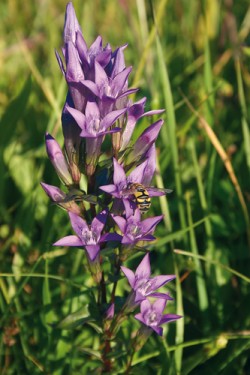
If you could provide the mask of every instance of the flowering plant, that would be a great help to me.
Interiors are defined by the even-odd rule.
[[[150,257],[148,252],[144,257],[136,269],[135,273],[123,264],[128,258],[138,253],[148,251],[144,244],[155,239],[153,232],[163,216],[149,217],[142,220],[142,216],[150,209],[151,197],[161,195],[170,191],[150,186],[155,171],[156,157],[155,142],[163,123],[161,119],[149,126],[138,138],[135,142],[131,141],[134,128],[141,117],[161,114],[163,110],[144,112],[146,97],[134,103],[128,96],[138,90],[128,88],[128,78],[132,67],[125,67],[124,56],[125,45],[113,51],[109,44],[103,46],[100,35],[88,49],[77,20],[72,3],[68,3],[66,11],[64,33],[63,60],[57,51],[57,60],[68,87],[68,91],[62,114],[62,126],[64,138],[64,153],[50,133],[45,136],[47,154],[67,192],[62,191],[57,187],[42,183],[43,189],[53,202],[67,211],[75,235],[69,235],[56,241],[53,246],[66,246],[75,247],[85,250],[88,267],[97,291],[97,295],[90,294],[90,306],[96,306],[97,313],[90,313],[89,320],[97,326],[102,335],[100,354],[102,371],[110,371],[115,365],[111,353],[114,347],[119,345],[115,339],[121,324],[134,310],[141,308],[134,317],[142,324],[131,346],[137,350],[144,344],[146,338],[154,332],[162,337],[163,331],[161,324],[181,318],[174,314],[163,314],[168,300],[172,299],[168,293],[157,292],[159,288],[175,278],[174,274],[151,277]],[[132,290],[122,305],[120,300],[116,293],[118,281],[124,273]],[[110,150],[104,153],[103,144],[105,137],[111,144]],[[104,275],[107,261],[109,262],[111,276]],[[87,181],[87,193],[82,188],[83,178]],[[133,351],[128,362],[127,369],[132,364]]]

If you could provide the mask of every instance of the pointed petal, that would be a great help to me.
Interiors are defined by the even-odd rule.
[[[142,302],[140,306],[141,313],[144,315],[148,310],[151,310],[151,305],[150,303],[147,299],[143,301]]]
[[[126,85],[128,76],[130,73],[132,69],[132,67],[126,67],[122,72],[118,73],[114,79],[113,80],[111,85],[112,87],[112,93],[114,97],[118,97],[117,96],[121,91],[125,91],[123,89],[125,88],[126,90],[127,86]]]
[[[65,16],[64,31],[63,33],[64,37],[64,42],[66,43],[70,41],[72,41],[74,44],[76,40],[75,39],[76,33],[78,30],[81,34],[81,29],[76,16],[74,8],[72,2],[70,2],[67,4]]]
[[[119,216],[114,216],[112,215],[114,221],[115,221],[122,233],[125,233],[126,229],[127,222],[126,221],[123,217]]]
[[[99,90],[97,84],[89,80],[85,80],[81,82],[82,85],[90,90],[94,95],[99,96]]]
[[[145,160],[145,161],[133,170],[127,178],[128,182],[135,183],[141,183],[143,179],[144,170],[147,164],[147,160]]]
[[[166,314],[162,316],[160,323],[160,325],[166,323],[177,320],[178,319],[182,318],[182,316],[174,314]]]
[[[69,235],[69,236],[64,237],[54,243],[53,246],[70,246],[83,247],[83,244],[81,240],[77,236],[73,235]]]
[[[121,269],[122,271],[125,275],[128,280],[129,283],[132,288],[134,288],[135,280],[135,276],[132,270],[128,269],[127,267],[121,266]]]
[[[146,235],[141,238],[142,241],[154,241],[156,239],[153,235],[149,234]]]
[[[163,334],[163,328],[161,327],[152,326],[149,328],[151,328],[160,336],[164,335]]]
[[[149,253],[147,253],[142,260],[136,270],[135,274],[137,277],[138,278],[149,278],[151,274],[150,259]]]
[[[78,237],[82,238],[82,234],[83,230],[89,230],[87,223],[82,218],[75,214],[70,212],[69,215],[71,223],[73,229],[77,235]]]
[[[101,242],[114,241],[118,241],[120,242],[122,238],[122,236],[116,233],[105,233],[105,234],[101,236],[100,241]]]
[[[158,275],[160,276],[155,276],[152,280],[153,282],[154,290],[156,290],[172,280],[175,279],[176,276],[174,275]]]
[[[153,308],[158,314],[162,314],[165,308],[166,304],[166,299],[157,299],[153,304]]]
[[[159,215],[161,216],[151,217],[146,219],[141,222],[141,226],[142,226],[143,233],[148,234],[152,234],[157,224],[162,220],[163,216],[164,215]]]
[[[118,162],[115,158],[113,158],[114,170],[113,181],[116,186],[120,186],[124,185],[125,186],[127,181],[125,172],[123,168]]]
[[[99,189],[105,192],[113,195],[113,194],[117,192],[117,190],[116,185],[111,184],[109,185],[104,185],[99,187]]]
[[[134,316],[135,318],[136,319],[143,323],[144,325],[145,323],[145,321],[144,321],[142,313],[139,313]]]
[[[84,129],[86,119],[84,114],[74,108],[67,106],[67,110],[72,116],[77,123],[80,127],[80,128]]]
[[[126,108],[120,110],[116,110],[109,113],[105,116],[101,122],[101,126],[106,128],[104,129],[106,129],[112,125],[120,116],[126,112]]]
[[[91,226],[92,231],[97,234],[98,238],[99,237],[105,225],[107,218],[108,214],[108,210],[105,209],[96,216],[93,220]]]
[[[94,261],[98,254],[100,250],[100,245],[89,245],[85,246],[85,248],[91,261]]]
[[[169,300],[173,300],[173,299],[169,294],[165,293],[162,293],[156,292],[154,293],[149,293],[148,296],[156,298],[159,298],[164,299],[168,301]]]

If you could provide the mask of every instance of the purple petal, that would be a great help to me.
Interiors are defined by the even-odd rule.
[[[102,126],[106,129],[112,125],[120,116],[126,112],[126,108],[120,110],[116,110],[109,113],[105,116],[101,122]]]
[[[52,245],[55,246],[70,246],[83,247],[83,244],[81,240],[77,236],[73,235],[69,235],[69,236],[64,237],[59,240]]]
[[[132,67],[127,67],[121,72],[116,75],[112,82],[112,93],[114,97],[118,97],[117,96],[121,91],[125,91],[123,90],[122,90],[126,84],[128,76],[130,73],[132,69]],[[126,87],[125,88],[126,90]]]
[[[89,118],[100,118],[100,113],[99,108],[96,102],[92,102],[88,101],[86,105],[85,113],[87,121],[88,121]]]
[[[89,245],[85,246],[85,248],[91,261],[94,261],[98,254],[100,250],[100,245]]]
[[[112,216],[114,221],[115,221],[122,233],[125,233],[126,229],[127,222],[123,217],[119,216]]]
[[[80,128],[84,129],[86,118],[84,114],[74,108],[67,106],[67,110],[72,116],[77,123],[80,127]]]
[[[97,84],[89,80],[85,80],[81,82],[83,86],[89,89],[94,95],[99,96],[99,90]]]
[[[163,328],[162,327],[150,326],[150,328],[151,328],[160,336],[164,335],[163,334]]]
[[[174,275],[158,275],[160,276],[155,276],[152,280],[154,283],[154,288],[155,290],[159,288],[172,280],[175,279],[176,276]]]
[[[66,69],[66,78],[67,82],[75,81],[78,82],[84,80],[84,76],[79,59],[79,56],[77,51],[76,48],[72,42],[68,42],[65,49],[67,66]]]
[[[70,41],[72,41],[74,44],[76,40],[75,39],[76,33],[78,30],[81,34],[81,29],[76,16],[74,8],[72,2],[70,2],[67,4],[65,17],[64,32],[64,42],[66,43]]]
[[[140,136],[136,142],[135,141],[133,153],[137,157],[144,154],[149,148],[152,144],[156,140],[161,128],[163,124],[163,120],[158,120],[158,121],[149,126]]]
[[[127,182],[126,176],[125,172],[123,168],[118,162],[115,158],[113,158],[114,170],[113,181],[116,186],[123,185],[125,186]]]
[[[162,220],[163,216],[164,215],[159,215],[161,216],[151,217],[146,219],[141,222],[141,225],[144,233],[147,234],[152,234],[157,224]]]
[[[108,210],[105,209],[96,216],[93,220],[91,226],[91,230],[99,237],[105,225],[108,214]]]
[[[132,288],[134,288],[135,280],[135,276],[132,270],[128,269],[127,267],[121,266],[121,269],[125,275],[128,280],[129,283]]]
[[[79,216],[73,213],[69,213],[69,215],[72,227],[78,237],[82,238],[82,235],[83,229],[89,231],[89,228],[86,222]]]
[[[153,303],[152,307],[157,313],[161,315],[163,312],[165,308],[166,304],[166,299],[158,299]]]
[[[107,193],[114,195],[115,195],[115,192],[118,197],[116,185],[111,184],[109,185],[100,186],[99,189],[101,189],[101,190],[106,192]]]
[[[102,88],[106,87],[107,84],[108,86],[108,79],[107,75],[105,71],[100,64],[96,61],[95,62],[95,82],[99,89]]]
[[[147,253],[142,260],[136,270],[135,274],[137,277],[138,278],[149,278],[151,273],[150,260],[149,254]]]
[[[145,161],[133,170],[127,178],[128,182],[133,183],[141,183],[141,182],[143,179],[144,170],[146,166],[147,163],[146,159]]]
[[[62,201],[66,196],[67,195],[63,192],[57,187],[41,182],[42,183],[40,183],[42,187],[51,200],[55,201],[53,202]]]
[[[169,300],[173,300],[173,299],[169,294],[165,293],[155,292],[156,293],[152,293],[148,294],[148,296],[156,298],[159,298],[164,299],[168,301]]]
[[[105,234],[101,236],[100,241],[101,242],[114,241],[118,241],[120,242],[122,238],[122,236],[116,233],[105,233]]]
[[[159,324],[161,325],[162,324],[177,320],[178,319],[182,318],[182,316],[174,314],[167,314],[163,315]]]
[[[154,241],[156,238],[152,235],[148,234],[144,236],[141,238],[141,240],[146,241]]]
[[[58,50],[55,50],[55,54],[60,68],[64,76],[65,76],[66,72],[65,71],[64,65],[60,56],[58,52],[56,51]]]
[[[147,299],[143,301],[142,302],[140,306],[141,313],[144,315],[148,310],[151,310],[151,305],[150,303]]]
[[[48,133],[46,133],[45,138],[47,154],[58,175],[65,185],[69,185],[73,184],[72,176],[71,175],[68,168],[68,165],[65,158],[63,153],[59,145],[55,139]]]
[[[145,186],[149,186],[154,175],[156,167],[156,149],[155,144],[154,142],[147,152],[145,156],[147,161],[147,164],[144,170],[144,176],[143,174],[142,184]]]
[[[139,313],[134,316],[135,318],[136,319],[143,323],[144,325],[145,323],[145,321],[144,321],[142,313]]]

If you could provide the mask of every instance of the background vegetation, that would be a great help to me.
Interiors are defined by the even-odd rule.
[[[99,33],[113,48],[129,43],[125,53],[127,66],[134,65],[129,87],[141,87],[135,98],[148,97],[147,109],[166,108],[164,127],[158,140],[158,171],[154,184],[175,190],[168,198],[154,198],[150,216],[163,212],[166,220],[156,228],[158,240],[153,247],[152,266],[154,274],[177,273],[177,281],[168,287],[175,299],[168,310],[184,315],[183,319],[166,327],[163,339],[152,335],[142,350],[134,357],[133,374],[250,374],[250,306],[249,302],[250,236],[249,212],[250,190],[250,137],[249,133],[250,71],[250,9],[248,0],[192,0],[119,0],[78,0],[73,2],[85,37],[89,45]],[[0,374],[87,374],[98,367],[98,359],[94,355],[99,343],[93,327],[88,324],[69,330],[57,324],[67,315],[83,308],[89,287],[83,255],[79,250],[52,248],[51,243],[72,231],[66,213],[51,204],[38,183],[44,181],[53,185],[59,184],[45,151],[44,134],[47,130],[62,144],[60,116],[66,93],[66,87],[54,55],[54,49],[61,49],[66,0],[7,0],[0,3],[0,257]],[[122,327],[123,341],[140,324],[132,318]],[[119,295],[127,293],[128,283],[119,281]],[[145,118],[137,128],[138,133],[149,124]],[[134,267],[140,262],[138,258],[129,262],[128,267]]]

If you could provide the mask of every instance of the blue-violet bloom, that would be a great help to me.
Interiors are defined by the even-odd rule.
[[[169,300],[173,299],[167,294],[161,293],[155,293],[155,291],[176,277],[175,275],[161,275],[153,277],[150,277],[151,275],[150,259],[149,254],[146,254],[136,269],[135,273],[131,270],[126,267],[122,266],[120,267],[125,275],[126,276],[131,287],[135,293],[135,297],[134,302],[137,303],[142,301],[146,299],[146,297],[154,297]]]
[[[153,303],[152,304],[147,300],[143,300],[140,306],[140,308],[141,312],[135,315],[135,318],[154,331],[159,335],[162,336],[163,332],[163,328],[159,326],[163,325],[162,324],[177,320],[177,319],[181,318],[181,316],[174,314],[163,314],[166,304],[167,301],[164,299],[158,299]]]

